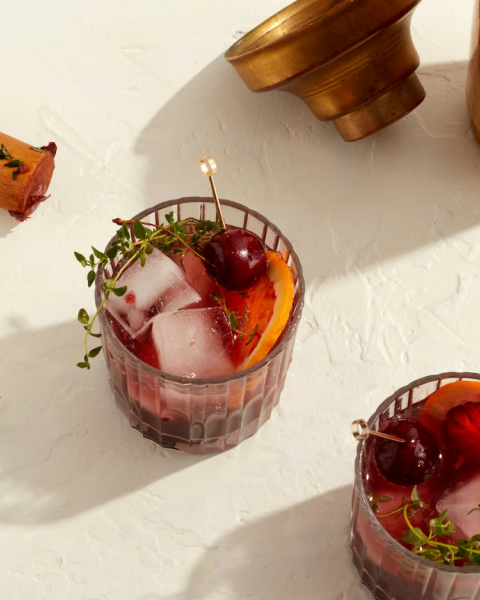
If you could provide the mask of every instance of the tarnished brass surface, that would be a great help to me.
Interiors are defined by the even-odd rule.
[[[361,139],[400,119],[420,104],[425,97],[425,92],[415,73],[419,63],[419,57],[411,40],[410,25],[413,10],[421,0],[298,0],[263,23],[240,39],[226,52],[225,57],[235,68],[249,89],[255,92],[282,90],[295,94],[305,102],[319,120],[332,120],[344,140],[351,141]]]
[[[467,90],[467,102],[472,122],[472,130],[478,142],[480,143],[480,20],[479,16],[480,12],[480,0],[475,0],[474,5],[474,11],[472,32],[471,55],[468,71]]]

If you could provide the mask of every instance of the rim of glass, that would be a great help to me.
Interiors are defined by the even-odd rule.
[[[156,376],[160,375],[164,379],[178,384],[191,385],[221,384],[241,379],[260,370],[269,363],[284,350],[285,346],[291,339],[300,320],[304,304],[305,284],[301,263],[289,240],[283,235],[279,228],[258,212],[244,205],[230,200],[220,199],[220,203],[248,214],[256,218],[272,230],[282,240],[294,262],[297,276],[298,294],[298,299],[289,318],[288,329],[281,342],[263,359],[251,367],[230,375],[213,378],[202,378],[192,379],[173,375],[150,366],[145,363],[128,351],[118,338],[105,315],[105,310],[101,310],[98,317],[104,327],[108,332],[119,350],[127,353],[132,361],[138,366]],[[213,197],[185,197],[179,199],[162,202],[135,215],[132,219],[141,219],[155,212],[181,204],[203,203],[214,204]],[[97,309],[101,302],[101,295],[103,276],[103,272],[98,272],[95,281],[95,300]],[[106,247],[107,250],[117,236],[111,238]]]
[[[361,494],[360,500],[375,529],[385,538],[389,545],[393,546],[397,550],[417,561],[424,566],[454,573],[479,576],[480,571],[480,567],[460,567],[447,565],[434,562],[415,554],[403,546],[384,529],[379,521],[376,517],[367,499],[363,483],[362,471],[365,455],[366,442],[362,441],[358,446],[355,464],[355,487],[360,490]],[[480,374],[471,372],[448,372],[437,375],[432,375],[421,378],[399,389],[380,404],[376,411],[368,420],[368,426],[373,427],[374,423],[380,416],[395,400],[416,387],[432,382],[450,378],[455,379],[467,379],[480,380]]]

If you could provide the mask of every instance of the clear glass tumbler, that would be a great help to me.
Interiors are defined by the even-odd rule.
[[[366,496],[363,477],[366,457],[366,441],[359,443],[355,467],[355,484],[352,503],[352,518],[350,540],[354,563],[364,584],[377,600],[480,600],[480,567],[454,567],[435,563],[412,553],[389,535],[374,515]],[[460,380],[480,380],[480,375],[473,373],[444,373],[444,374],[422,378],[399,390],[383,402],[368,422],[369,429],[379,431],[385,421],[412,405],[422,402],[441,386]]]
[[[292,355],[296,332],[303,306],[305,286],[300,262],[291,245],[275,225],[255,211],[235,202],[221,200],[225,220],[228,224],[246,229],[258,235],[269,249],[279,252],[292,271],[295,283],[295,296],[290,318],[280,339],[267,357],[252,367],[229,376],[207,379],[187,379],[162,372],[142,362],[127,350],[114,333],[103,309],[99,316],[103,348],[106,360],[111,388],[117,405],[135,429],[161,446],[194,454],[201,454],[229,449],[251,436],[268,420],[274,407],[278,404]],[[138,214],[135,218],[157,223],[165,222],[164,214],[173,211],[175,220],[190,218],[216,220],[215,206],[211,198],[190,197],[161,203]],[[111,277],[111,271],[97,275],[95,295],[97,308],[102,300],[103,276]]]

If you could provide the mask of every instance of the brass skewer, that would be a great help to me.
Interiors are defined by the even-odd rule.
[[[207,156],[199,161],[201,170],[209,179],[210,184],[216,208],[218,221],[219,221],[222,228],[226,230],[226,226],[221,207],[216,188],[213,177],[217,170],[216,162],[211,157]]]
[[[352,422],[352,433],[357,441],[362,441],[368,439],[370,435],[388,440],[397,442],[401,443],[405,443],[405,440],[394,436],[373,430],[369,429],[368,425],[366,421],[362,419]]]

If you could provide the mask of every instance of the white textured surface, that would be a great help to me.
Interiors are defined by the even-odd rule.
[[[51,197],[26,224],[16,224],[3,210],[0,216],[0,596],[1,600],[291,600],[364,600],[366,596],[350,563],[347,538],[355,445],[348,431],[353,418],[367,417],[388,393],[422,375],[456,369],[480,370],[480,152],[471,135],[464,99],[472,0],[423,0],[414,18],[414,35],[423,63],[419,73],[429,97],[414,114],[376,136],[350,146],[341,141],[330,124],[317,123],[298,100],[285,94],[249,94],[221,54],[236,38],[288,3],[284,0],[142,0],[88,0],[73,2],[25,0],[9,7],[2,19],[2,131],[38,145],[55,140],[59,147]],[[219,164],[217,183],[221,195],[252,206],[276,222],[292,241],[304,263],[308,293],[295,356],[280,407],[259,434],[228,454],[201,459],[164,451],[142,439],[115,409],[101,358],[88,373],[73,366],[82,357],[81,328],[75,319],[79,307],[93,308],[93,298],[72,252],[103,246],[112,234],[111,217],[128,217],[159,201],[187,195],[208,195],[208,185],[196,162],[208,152]]]

